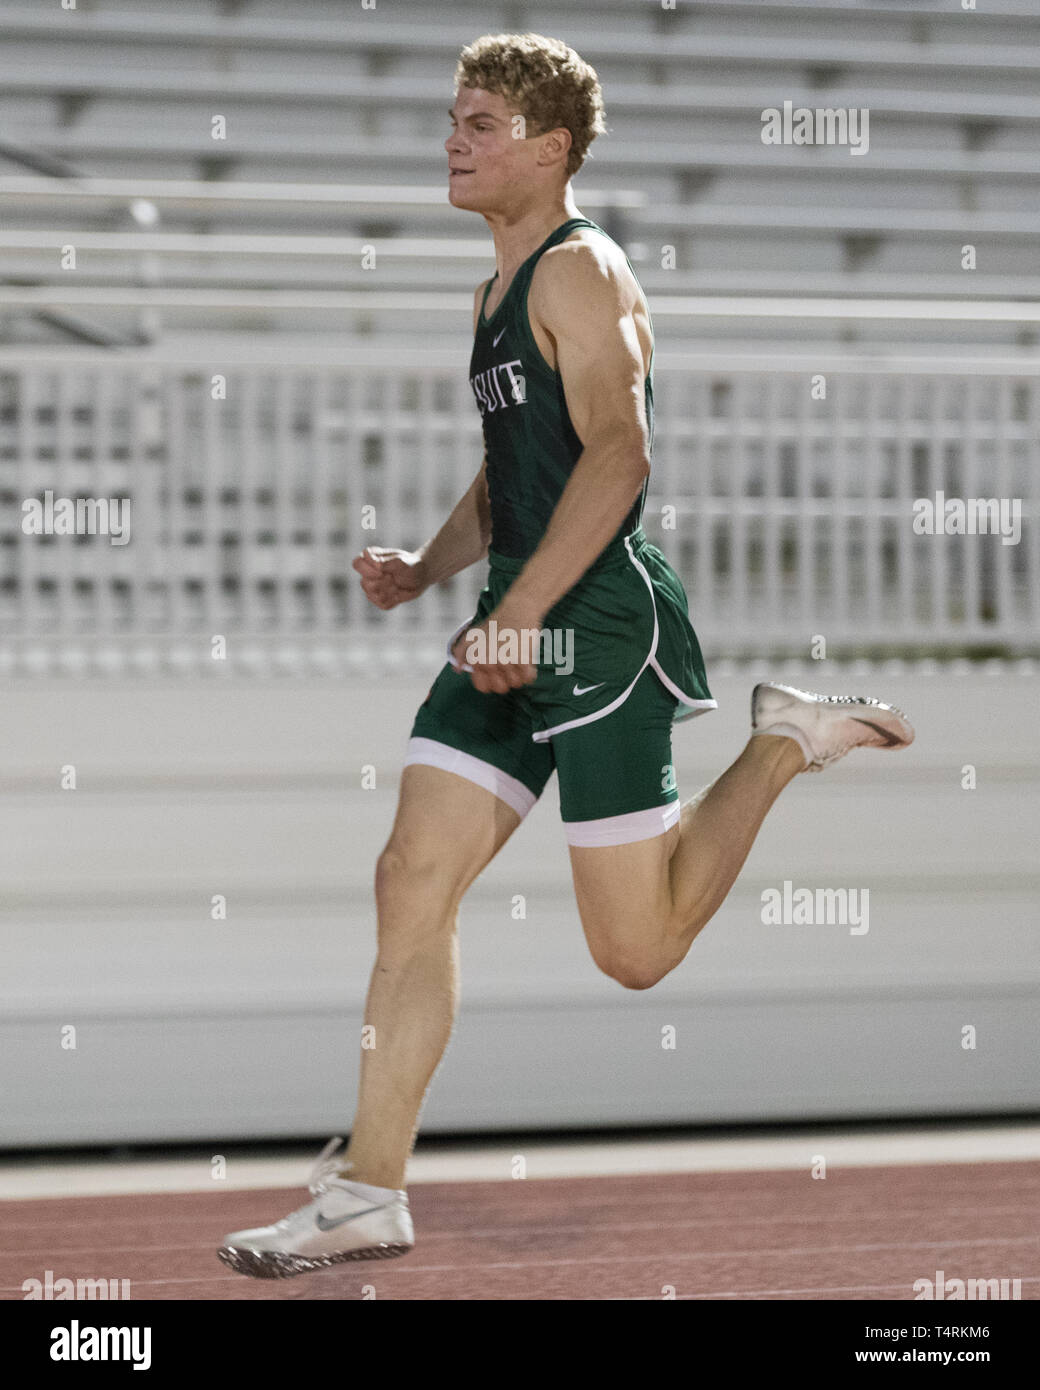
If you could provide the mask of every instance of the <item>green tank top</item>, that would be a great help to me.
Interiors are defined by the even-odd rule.
[[[544,536],[553,512],[583,448],[570,419],[560,372],[549,367],[536,344],[528,320],[527,296],[539,257],[579,228],[589,227],[607,237],[605,230],[585,217],[574,217],[562,224],[520,265],[504,297],[490,317],[485,316],[486,301],[496,273],[485,289],[470,361],[470,382],[482,417],[492,529],[491,551],[512,559],[527,559]],[[646,484],[603,554],[623,547],[623,538],[639,528],[646,492]],[[646,416],[652,445],[653,434],[653,351],[644,385]]]

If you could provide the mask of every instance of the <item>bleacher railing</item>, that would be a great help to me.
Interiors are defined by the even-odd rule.
[[[0,666],[4,672],[350,672],[440,661],[447,637],[470,612],[485,569],[481,564],[388,614],[365,601],[350,561],[365,545],[416,547],[434,533],[473,478],[483,456],[479,420],[466,377],[466,358],[383,349],[325,366],[65,360],[0,361]],[[661,356],[655,366],[656,434],[645,530],[676,566],[687,588],[693,620],[708,656],[806,656],[821,637],[830,657],[949,655],[1024,657],[1040,650],[1040,537],[1036,523],[1040,452],[1040,361],[1018,360],[708,357]],[[72,519],[80,502],[80,534],[61,534],[60,513]],[[128,540],[112,533],[128,522]]]

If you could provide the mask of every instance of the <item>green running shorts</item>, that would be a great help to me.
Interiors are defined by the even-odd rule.
[[[464,630],[484,621],[496,608],[525,562],[489,553],[489,574],[475,613],[448,641],[449,658],[415,717],[404,764],[423,763],[450,771],[492,791],[523,817],[540,796],[554,769],[558,770],[561,812],[568,844],[584,846],[612,845],[646,839],[666,832],[679,818],[680,803],[671,753],[672,724],[718,707],[708,688],[700,646],[689,619],[687,597],[677,574],[640,528],[624,539],[623,548],[606,551],[545,616],[537,649],[531,647],[538,678],[532,683],[504,694],[478,692],[450,656],[452,646]]]

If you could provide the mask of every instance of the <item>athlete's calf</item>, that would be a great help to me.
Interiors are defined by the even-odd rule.
[[[824,696],[769,682],[756,686],[752,698],[752,735],[738,759],[714,782],[683,806],[678,825],[649,839],[609,846],[570,848],[575,889],[585,934],[594,960],[607,974],[629,988],[646,989],[659,981],[684,959],[694,939],[722,904],[745,861],[764,818],[784,787],[800,772],[817,771],[834,763],[855,747],[901,750],[913,742],[914,730],[901,711],[868,697]]]
[[[366,1003],[367,1046],[363,1047],[359,1103],[345,1160],[355,1181],[392,1189],[402,1188],[424,1094],[450,1037],[458,1005],[458,970],[457,909],[464,892],[519,824],[520,816],[491,793],[469,781],[435,767],[416,765],[404,768],[397,818],[377,868],[378,951]]]

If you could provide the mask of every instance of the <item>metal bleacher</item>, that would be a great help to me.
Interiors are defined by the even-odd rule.
[[[436,16],[417,2],[347,14],[334,3],[238,5],[230,16],[215,2],[151,14],[123,2],[49,13],[16,4],[0,13],[1,206],[0,343],[137,345],[172,354],[209,333],[223,347],[279,331],[396,341],[415,333],[450,345],[466,338],[472,287],[490,272],[490,242],[482,221],[447,205],[443,147],[455,54],[479,32],[528,28],[561,35],[595,64],[604,84],[609,126],[575,184],[578,203],[626,245],[668,342],[790,342],[1026,347],[1036,342],[1040,192],[1040,11],[1016,0],[971,13],[939,3],[685,3],[668,12],[655,2],[599,6],[597,26],[580,3],[477,5],[467,0]],[[870,109],[870,150],[860,157],[845,148],[764,146],[760,138],[762,110],[790,100],[797,106]],[[77,247],[76,275],[59,265],[58,247]],[[977,247],[977,270],[960,269],[963,245]],[[211,139],[211,118],[227,117],[227,139]],[[364,247],[376,249],[376,269],[361,267]],[[961,309],[936,315],[937,300],[956,300]],[[663,248],[674,247],[674,266],[662,267]]]
[[[609,127],[575,182],[579,204],[623,243],[649,296],[656,327],[659,411],[653,503],[669,501],[688,517],[685,532],[656,536],[677,563],[694,567],[702,594],[736,576],[732,605],[712,589],[709,638],[728,654],[762,650],[763,595],[784,596],[785,626],[774,612],[768,637],[793,652],[812,613],[826,610],[833,637],[858,653],[890,636],[904,655],[926,641],[950,650],[1034,651],[1033,549],[1003,553],[979,600],[952,589],[940,610],[903,602],[894,631],[890,590],[865,596],[852,551],[836,543],[824,580],[815,574],[813,497],[824,487],[836,537],[869,509],[863,556],[891,589],[910,583],[910,568],[890,563],[911,493],[996,477],[1030,506],[1038,420],[1040,20],[1034,6],[1001,0],[978,15],[935,3],[687,3],[672,13],[651,2],[589,6],[461,3],[436,16],[413,0],[370,11],[308,0],[287,17],[276,3],[141,7],[100,1],[69,11],[12,6],[0,12],[0,492],[11,501],[62,485],[98,496],[122,488],[153,527],[152,548],[83,544],[74,553],[25,544],[14,519],[0,527],[0,614],[14,634],[4,661],[79,663],[57,634],[141,642],[123,661],[202,663],[196,629],[267,635],[288,663],[370,657],[372,632],[344,585],[345,560],[374,537],[360,528],[358,502],[376,496],[394,544],[421,544],[465,485],[481,443],[464,373],[474,287],[494,265],[485,223],[447,203],[444,143],[455,53],[476,34],[506,28],[559,33],[597,64],[605,89]],[[871,110],[871,148],[764,146],[760,113],[787,100]],[[437,653],[440,626],[467,602],[469,575],[446,587],[411,638]],[[201,366],[230,376],[233,409],[214,405]],[[827,402],[798,400],[809,373],[830,373]],[[437,472],[438,494],[411,486],[413,466]],[[939,547],[924,563],[932,587],[947,583]],[[740,586],[765,538],[759,590]],[[258,459],[255,440],[274,439],[282,453]],[[977,270],[960,269],[966,243],[977,248]],[[227,120],[227,139],[210,138],[216,115]],[[400,614],[385,617],[379,633],[396,633]],[[292,507],[278,490],[293,472]]]

